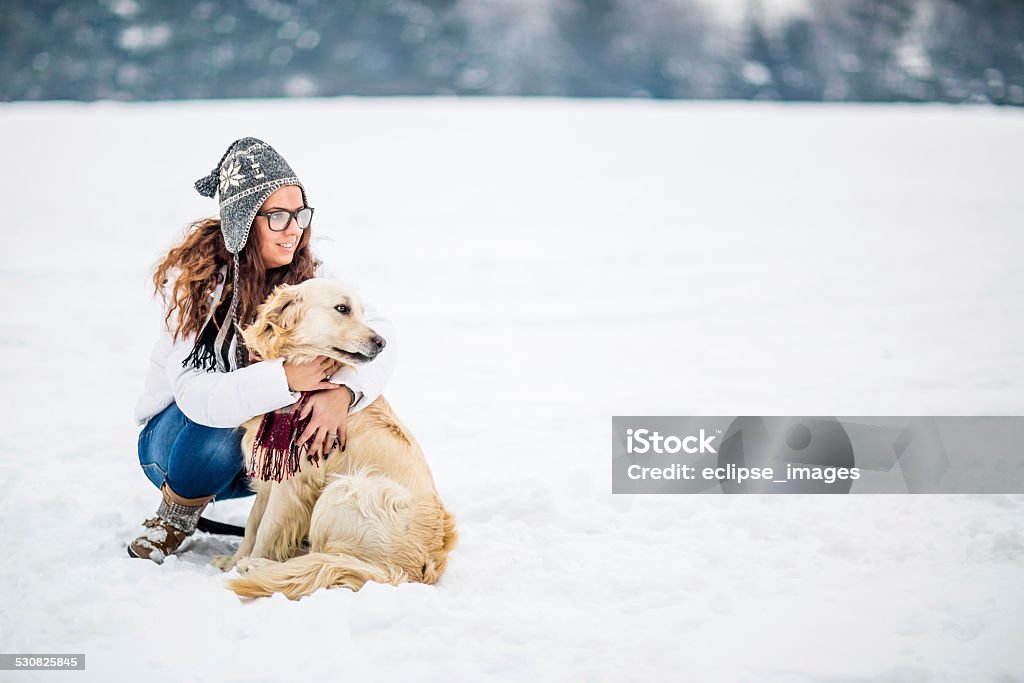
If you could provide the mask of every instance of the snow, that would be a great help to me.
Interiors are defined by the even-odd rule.
[[[1020,679],[1024,670],[1024,496],[612,496],[610,470],[611,415],[998,415],[1024,412],[1024,282],[1020,273],[1024,120],[1018,112],[989,108],[712,104],[636,101],[339,99],[138,104],[3,104],[0,137],[6,157],[0,372],[6,385],[0,461],[0,652],[86,653],[84,680],[225,681],[293,680],[297,669],[309,677],[429,680],[959,681]],[[215,209],[190,186],[213,167],[232,138],[261,136],[283,153],[302,177],[317,212],[318,249],[397,322],[402,354],[386,396],[424,446],[443,498],[457,516],[461,539],[441,584],[322,591],[294,604],[281,596],[244,603],[226,589],[210,558],[233,550],[237,540],[196,533],[188,552],[156,564],[128,558],[124,548],[160,500],[138,465],[132,412],[161,314],[146,285],[150,268],[189,221]],[[250,500],[217,502],[208,517],[243,524]],[[58,674],[22,672],[4,679],[46,680]]]

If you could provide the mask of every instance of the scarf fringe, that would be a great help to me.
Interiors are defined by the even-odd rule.
[[[255,438],[251,455],[248,461],[247,475],[251,478],[267,481],[281,482],[294,476],[300,469],[300,451],[295,439],[308,424],[312,416],[307,416],[304,420],[298,417],[310,393],[304,392],[296,407],[287,413],[280,410],[265,414],[262,419]],[[320,454],[309,452],[306,457],[308,462],[319,468]]]
[[[212,349],[199,343],[197,343],[190,353],[182,362],[182,367],[191,367],[209,372],[217,370],[216,356]]]

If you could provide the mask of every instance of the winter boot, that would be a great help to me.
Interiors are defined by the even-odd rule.
[[[126,549],[131,557],[150,559],[160,565],[168,555],[175,553],[187,537],[191,536],[203,511],[213,496],[208,496],[189,499],[174,493],[165,482],[161,488],[163,499],[155,517],[146,520],[143,524],[147,530],[143,535],[135,539]]]

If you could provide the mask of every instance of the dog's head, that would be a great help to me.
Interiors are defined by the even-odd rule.
[[[248,348],[266,360],[284,357],[300,362],[311,360],[317,356],[327,356],[347,365],[357,365],[374,359],[385,346],[386,341],[364,322],[362,303],[350,288],[336,281],[315,278],[296,285],[280,285],[259,308],[255,322],[241,332]]]

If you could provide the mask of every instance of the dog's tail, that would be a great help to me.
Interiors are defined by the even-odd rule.
[[[247,575],[227,582],[227,587],[242,597],[261,597],[280,592],[290,599],[295,600],[310,594],[320,588],[343,587],[357,591],[368,581],[396,585],[408,581],[406,574],[398,567],[379,567],[349,555],[317,552],[293,558],[281,563],[270,564],[252,570]]]

